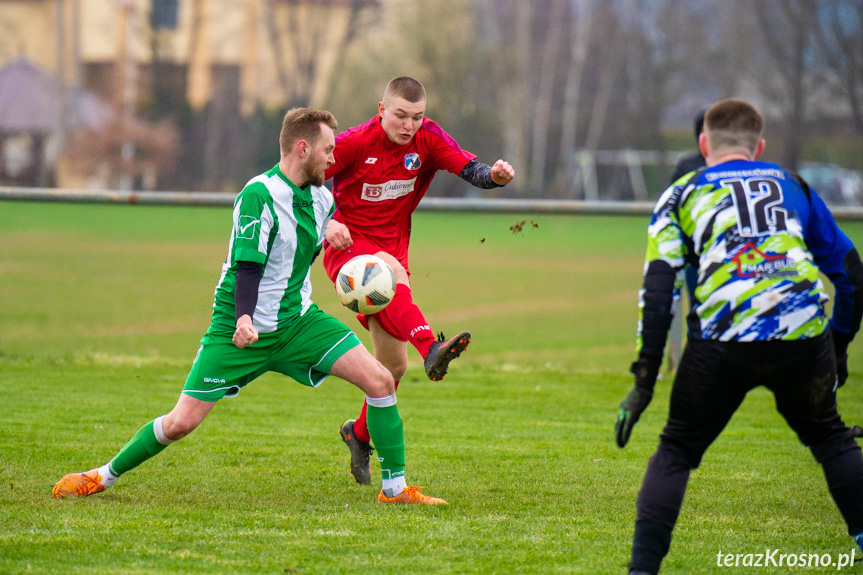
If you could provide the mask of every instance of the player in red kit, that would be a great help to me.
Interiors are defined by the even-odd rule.
[[[487,189],[506,185],[514,178],[514,171],[509,163],[499,159],[492,167],[475,160],[476,156],[466,151],[434,121],[425,117],[426,93],[421,83],[410,77],[397,77],[388,83],[375,117],[336,136],[335,162],[326,172],[327,179],[331,178],[337,208],[327,229],[324,250],[324,268],[334,282],[342,265],[357,255],[373,254],[387,262],[395,272],[397,287],[395,297],[383,311],[370,316],[358,315],[359,322],[371,333],[375,357],[392,373],[397,385],[407,369],[407,342],[411,343],[424,359],[425,372],[431,380],[442,380],[450,364],[470,344],[470,334],[466,331],[446,340],[442,335],[437,338],[412,297],[409,279],[408,252],[412,215],[438,170],[446,170],[481,188]],[[359,417],[342,424],[340,435],[351,451],[351,472],[358,483],[370,483],[369,455],[372,451],[364,404]]]

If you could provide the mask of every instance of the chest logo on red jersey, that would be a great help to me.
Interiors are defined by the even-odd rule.
[[[420,159],[419,154],[414,152],[415,153],[406,154],[404,158],[404,165],[406,169],[411,170],[416,170],[420,168],[422,164]]]
[[[408,180],[393,180],[380,184],[364,184],[360,198],[366,201],[377,202],[387,200],[393,200],[411,193],[414,189],[416,178]]]

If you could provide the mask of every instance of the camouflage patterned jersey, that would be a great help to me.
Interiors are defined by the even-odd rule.
[[[685,175],[663,193],[654,210],[648,232],[644,285],[639,296],[640,317],[638,336],[639,355],[661,359],[671,316],[672,304],[683,284],[682,270],[688,262],[698,270],[698,281],[688,321],[689,337],[726,341],[793,340],[814,337],[824,332],[828,324],[824,306],[828,298],[818,272],[828,275],[836,290],[832,327],[843,333],[851,332],[854,321],[853,287],[846,269],[846,256],[855,248],[837,225],[823,201],[800,178],[771,163],[734,160]]]

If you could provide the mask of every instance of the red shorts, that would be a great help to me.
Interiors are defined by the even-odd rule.
[[[349,248],[342,250],[338,250],[325,243],[324,248],[323,266],[327,275],[334,284],[339,271],[343,265],[352,258],[361,255],[373,255],[383,250],[372,242],[363,238],[357,238]],[[390,335],[400,341],[407,342],[407,338],[400,334],[387,313],[389,308],[385,308],[373,316],[381,327]],[[365,329],[369,330],[369,316],[362,314],[356,314],[357,319]],[[403,265],[409,276],[410,274],[404,261]]]

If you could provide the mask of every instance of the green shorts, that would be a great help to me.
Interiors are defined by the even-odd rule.
[[[316,387],[328,376],[334,362],[349,350],[361,344],[356,335],[341,322],[312,305],[309,310],[288,328],[271,333],[261,334],[258,341],[241,349],[233,345],[232,336],[216,334],[209,332],[204,336],[183,389],[184,394],[205,401],[216,401],[224,397],[235,397],[246,384],[269,371],[275,371],[289,376],[304,385]]]

